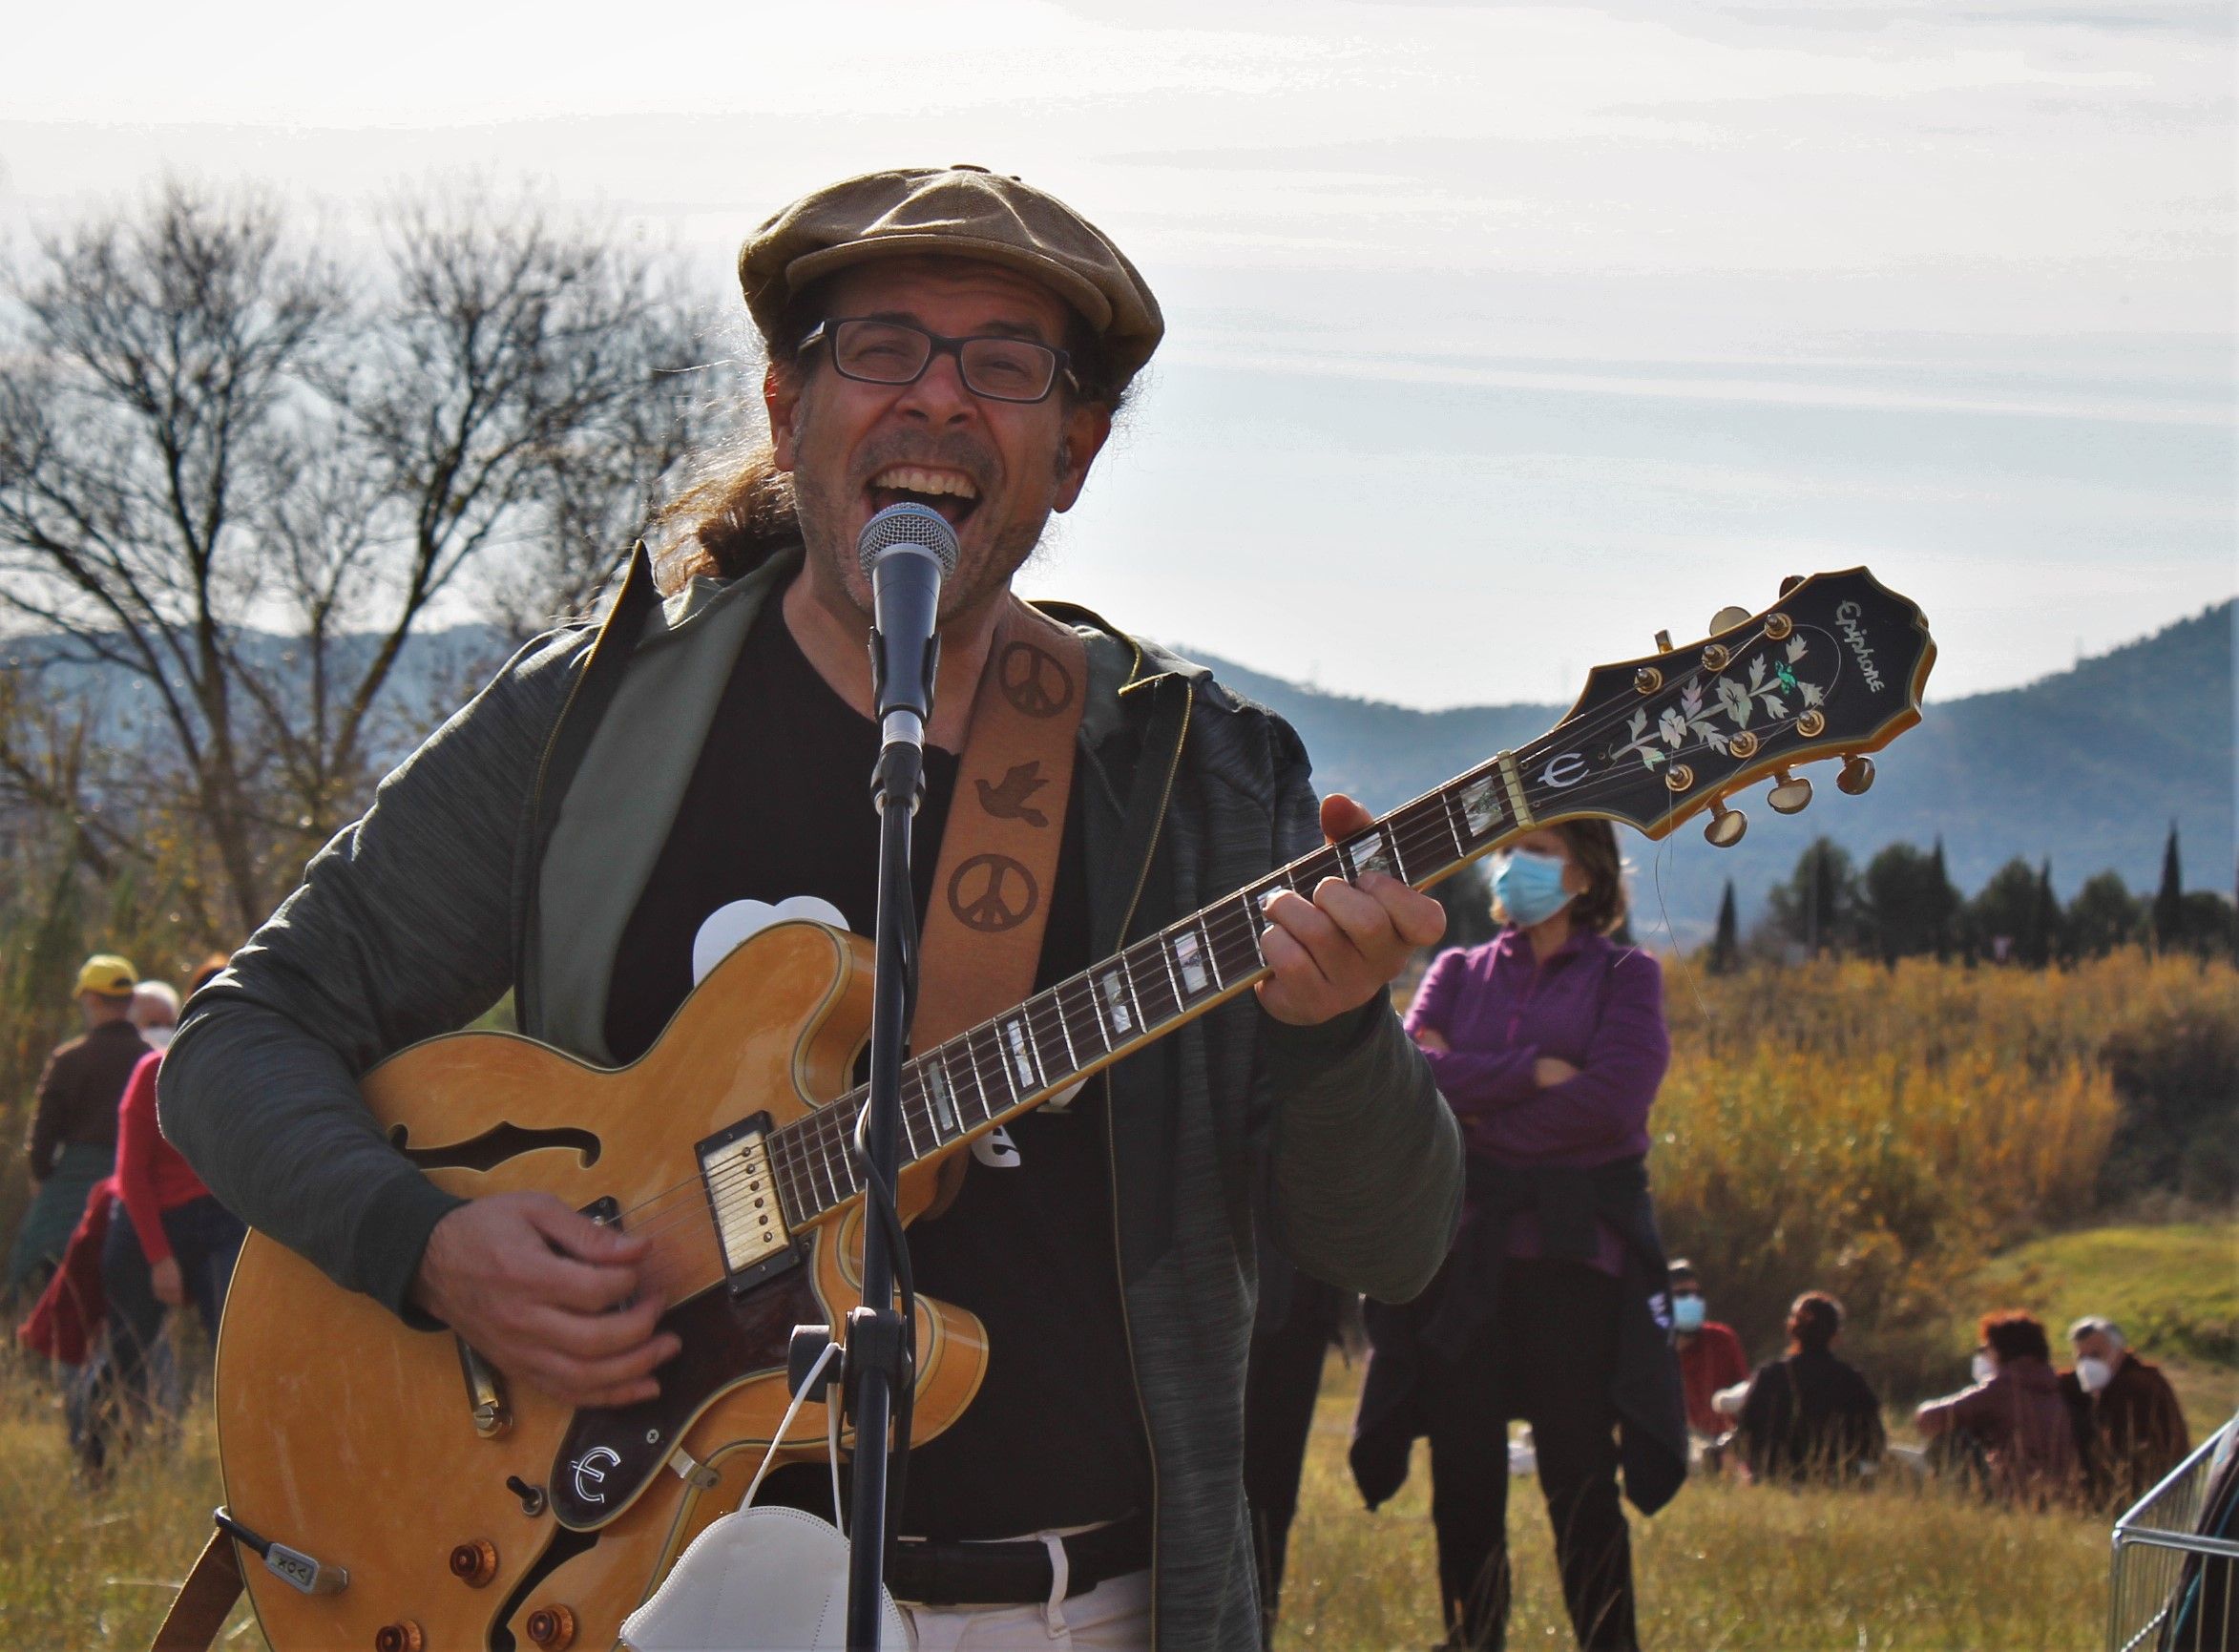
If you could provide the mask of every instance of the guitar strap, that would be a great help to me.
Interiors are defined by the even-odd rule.
[[[1078,635],[1014,596],[1002,616],[974,697],[969,734],[959,765],[920,946],[920,981],[911,1036],[912,1048],[926,1051],[1033,994],[1057,876],[1087,681],[1086,650]],[[959,1193],[970,1155],[956,1152],[942,1163],[938,1196],[927,1215],[944,1212]]]
[[[178,1591],[152,1642],[150,1652],[204,1652],[212,1645],[242,1590],[243,1582],[235,1540],[222,1529],[214,1531]]]

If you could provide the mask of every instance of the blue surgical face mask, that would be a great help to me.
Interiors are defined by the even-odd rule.
[[[1560,858],[1534,851],[1516,851],[1496,857],[1492,885],[1496,898],[1512,921],[1524,928],[1534,927],[1564,909],[1574,897],[1562,885],[1565,864]]]
[[[1672,1301],[1672,1316],[1674,1328],[1683,1333],[1694,1333],[1700,1331],[1705,1321],[1705,1305],[1700,1295],[1676,1295]]]

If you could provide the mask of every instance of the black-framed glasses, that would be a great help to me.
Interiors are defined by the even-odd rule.
[[[821,343],[828,346],[834,367],[843,376],[862,382],[890,385],[909,385],[923,375],[936,354],[954,354],[964,387],[977,396],[1016,403],[1037,403],[1049,395],[1062,367],[1071,383],[1068,352],[1029,339],[998,335],[953,338],[933,334],[907,323],[872,318],[832,318],[818,323],[802,341],[803,353]]]

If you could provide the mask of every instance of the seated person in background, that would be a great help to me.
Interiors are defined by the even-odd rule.
[[[1727,1431],[1727,1420],[1713,1408],[1713,1397],[1719,1391],[1748,1380],[1749,1369],[1742,1344],[1731,1328],[1706,1318],[1705,1302],[1696,1271],[1686,1260],[1674,1258],[1668,1274],[1674,1337],[1683,1381],[1689,1432],[1707,1439],[1717,1439]]]
[[[2049,1347],[2041,1323],[2020,1310],[1985,1314],[1979,1325],[1981,1343],[1974,1357],[1975,1384],[1957,1393],[1920,1405],[1915,1416],[1922,1434],[1959,1461],[1978,1461],[1993,1495],[2040,1502],[2073,1495],[2081,1480],[2072,1427],[2049,1361]]]
[[[2088,1495],[2094,1502],[2134,1503],[2189,1453],[2190,1441],[2181,1406],[2164,1372],[2131,1353],[2119,1328],[2109,1319],[2088,1315],[2069,1327],[2068,1337],[2076,1357],[2074,1368],[2059,1376],[2060,1392],[2069,1411]]]
[[[1789,1341],[1787,1356],[1763,1366],[1751,1381],[1740,1412],[1738,1443],[1753,1476],[1759,1480],[1846,1479],[1880,1460],[1886,1442],[1877,1397],[1860,1372],[1831,1352],[1844,1318],[1840,1303],[1830,1294],[1811,1290],[1794,1300],[1787,1321]]]

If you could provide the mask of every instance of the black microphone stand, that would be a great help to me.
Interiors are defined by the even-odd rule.
[[[872,780],[873,800],[881,818],[874,950],[875,967],[867,1105],[856,1138],[865,1180],[861,1305],[847,1315],[845,1369],[854,1429],[847,1642],[850,1652],[879,1652],[884,1563],[895,1532],[889,1498],[889,1440],[898,1389],[908,1397],[913,1353],[905,1344],[905,1317],[893,1301],[900,1225],[894,1202],[899,1152],[899,1086],[917,986],[917,930],[911,867],[911,826],[922,791],[922,725],[911,711],[895,711],[885,720],[885,742]],[[930,717],[938,640],[928,648],[922,701]],[[884,652],[873,634],[874,694],[884,697]],[[896,719],[918,722],[912,739]]]

